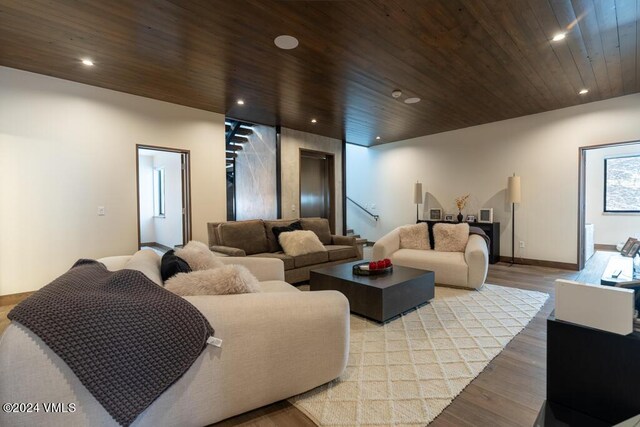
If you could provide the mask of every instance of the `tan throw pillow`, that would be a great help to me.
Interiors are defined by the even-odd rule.
[[[250,273],[248,269],[243,266],[237,265],[228,265],[219,268],[195,271],[188,273],[179,273],[169,279],[165,283],[165,288],[170,291],[180,296],[203,295],[222,295],[260,292],[260,286],[257,278]]]
[[[301,230],[299,231],[284,232],[279,235],[279,242],[282,247],[285,254],[292,257],[319,252],[326,252],[327,250],[318,237],[313,231],[305,230]]]
[[[426,223],[419,223],[419,224],[403,226],[399,228],[400,244],[400,249],[409,249],[430,250],[428,227]]]
[[[439,223],[434,225],[433,229],[434,241],[434,248],[436,251],[447,252],[464,252],[466,247],[469,236],[469,225],[465,223],[455,224],[449,224]]]
[[[198,241],[190,241],[183,248],[175,249],[175,255],[184,260],[193,271],[204,270],[221,267],[224,265],[207,246],[206,244]]]

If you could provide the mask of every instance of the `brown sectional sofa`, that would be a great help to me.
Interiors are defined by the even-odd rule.
[[[285,270],[285,282],[294,283],[309,280],[309,271],[314,268],[358,260],[363,258],[356,245],[356,239],[352,237],[335,235],[331,234],[328,220],[323,218],[304,218],[299,220],[302,224],[302,229],[314,231],[328,252],[320,252],[294,257],[284,254],[272,231],[273,227],[287,226],[298,219],[278,220],[255,220],[208,223],[208,233],[210,249],[215,252],[230,256],[241,256],[275,258],[283,261]]]

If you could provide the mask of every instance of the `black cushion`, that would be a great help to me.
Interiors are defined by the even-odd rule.
[[[163,281],[165,281],[179,273],[188,273],[192,271],[188,263],[181,258],[175,255],[174,250],[170,250],[164,254],[161,260],[161,276]]]
[[[300,221],[296,221],[286,226],[278,227],[274,227],[273,226],[272,231],[278,244],[280,250],[282,250],[279,243],[279,235],[284,232],[289,232],[298,230],[302,230],[302,225]]]

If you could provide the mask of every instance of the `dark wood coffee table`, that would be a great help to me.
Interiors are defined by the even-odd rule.
[[[363,262],[363,260],[311,270],[310,275],[310,291],[329,290],[336,290],[342,292],[349,300],[351,312],[380,322],[384,322],[409,310],[426,303],[434,297],[434,272],[399,266],[394,266],[393,271],[387,274],[370,276],[360,276],[353,274],[352,266]]]

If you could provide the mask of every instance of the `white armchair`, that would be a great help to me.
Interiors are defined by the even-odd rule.
[[[389,258],[396,265],[434,271],[436,284],[477,289],[481,287],[485,282],[488,270],[488,250],[485,240],[477,235],[470,235],[464,252],[442,252],[431,250],[400,249],[399,226],[378,240],[374,245],[372,255],[374,260]]]

